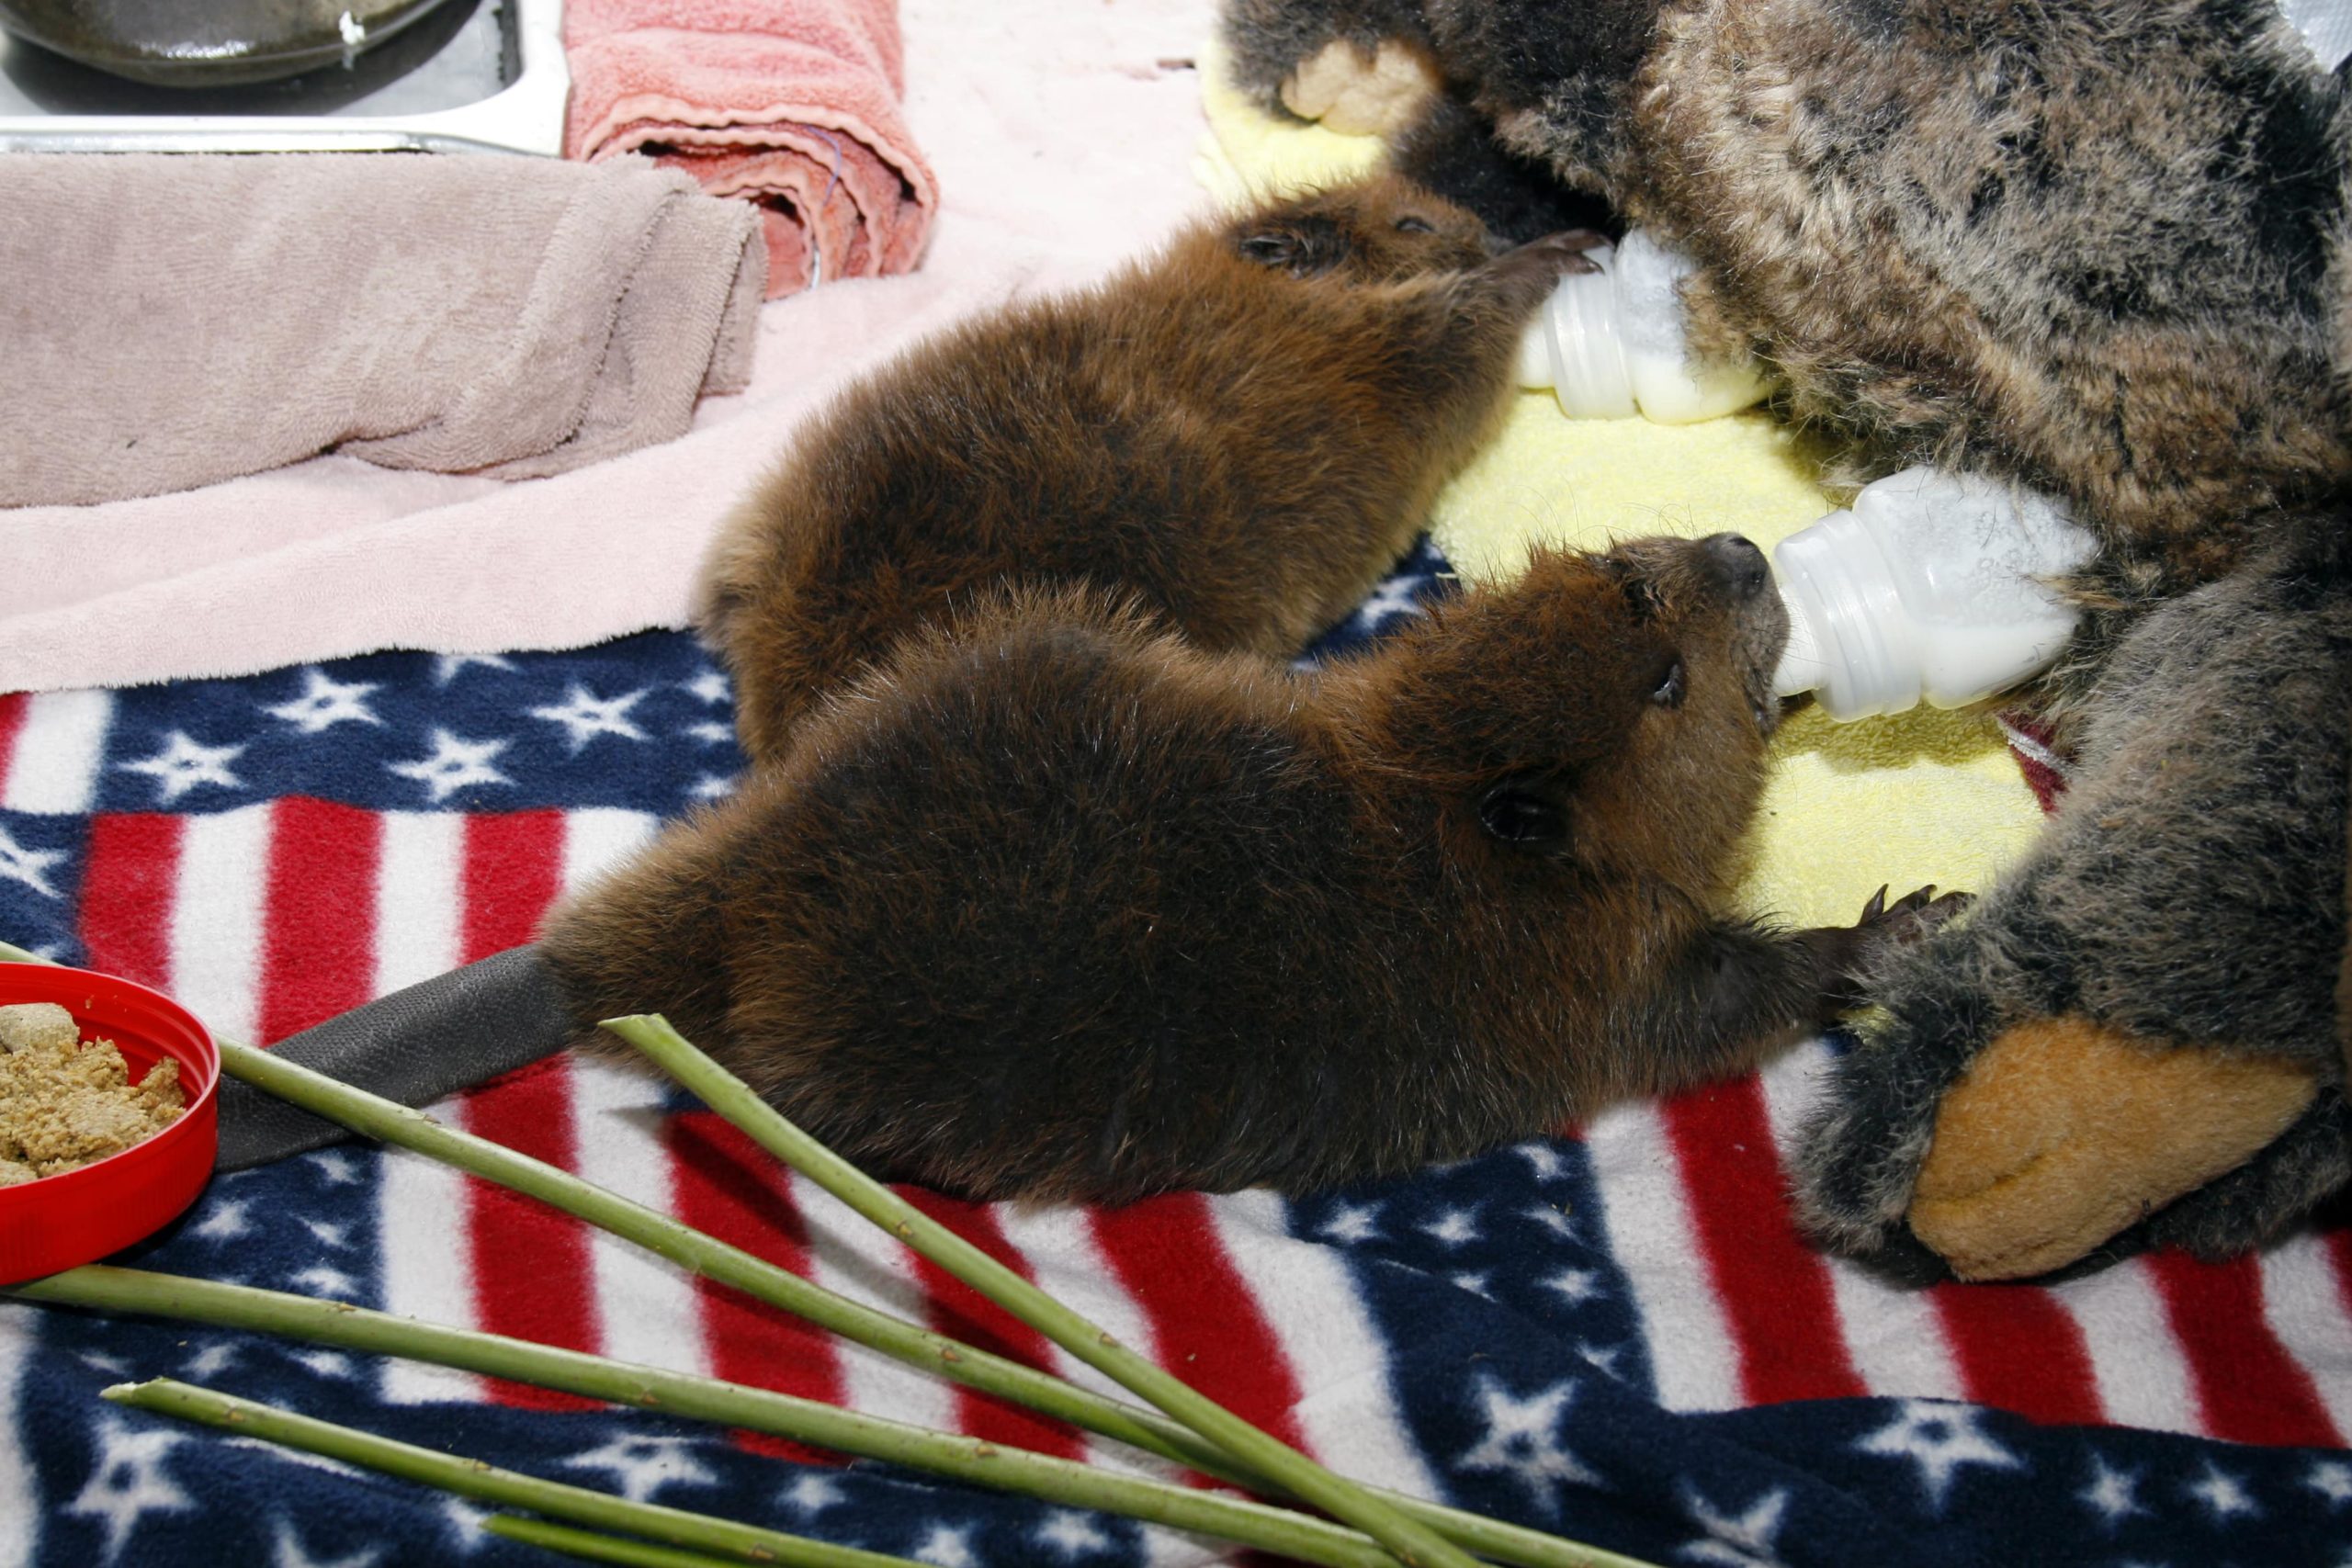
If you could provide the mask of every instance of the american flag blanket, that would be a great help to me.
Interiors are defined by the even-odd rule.
[[[1807,1247],[1783,1201],[1783,1153],[1831,1040],[1748,1078],[1394,1182],[1315,1197],[1171,1195],[1117,1211],[971,1205],[915,1194],[929,1211],[1229,1406],[1348,1472],[1668,1564],[2343,1563],[2352,1551],[2352,1237],[2340,1223],[2226,1266],[2152,1256],[2063,1286],[1893,1290]],[[0,937],[159,986],[230,1037],[266,1043],[376,995],[526,940],[549,899],[628,851],[737,769],[726,682],[689,637],[652,632],[581,652],[489,658],[389,653],[241,679],[0,699]],[[481,1510],[411,1485],[101,1403],[107,1383],[164,1374],[512,1468],[941,1564],[1184,1564],[1225,1560],[1216,1543],[756,1438],[448,1371],[238,1333],[0,1303],[0,1568],[202,1562],[311,1568],[538,1562],[534,1550],[482,1532]],[[124,1259],[158,1269],[287,1290],[765,1386],[1079,1459],[1130,1462],[1106,1444],[836,1342],[519,1198],[408,1155],[352,1144],[216,1179],[184,1220]],[[454,1100],[436,1113],[663,1210],[858,1300],[1067,1375],[1062,1355],[762,1156],[701,1108],[622,1069],[560,1056]],[[1337,640],[1410,610],[1442,565],[1423,550]]]

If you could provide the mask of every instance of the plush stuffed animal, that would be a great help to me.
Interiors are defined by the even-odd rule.
[[[2342,553],[2352,474],[2352,283],[2345,273],[2352,102],[2271,0],[2046,0],[2032,6],[1931,0],[1601,0],[1568,8],[1520,0],[1229,0],[1226,33],[1238,81],[1271,108],[1388,133],[1398,164],[1510,232],[1541,231],[1595,196],[1699,263],[1683,293],[1695,349],[1752,354],[1779,375],[1778,410],[1826,437],[1856,479],[1917,463],[1984,470],[2064,498],[2101,546],[2073,583],[2084,626],[2034,697],[2077,766],[2067,803],[2036,850],[1964,924],[1910,952],[1876,982],[1886,1018],[1844,1062],[1801,1161],[1802,1206],[1831,1244],[1894,1259],[1928,1248],[1963,1278],[2019,1277],[2161,1241],[2223,1254],[2271,1236],[2346,1181],[2352,1148],[2335,992],[2345,948],[2346,666]]]
[[[2347,788],[2352,786],[2352,526],[2335,521],[2291,535],[2229,576],[2162,604],[2133,625],[2105,662],[2085,705],[2077,773],[2044,835],[1959,928],[1891,958],[1872,979],[1886,1021],[1836,1064],[1825,1117],[1812,1129],[1801,1163],[1802,1195],[1817,1232],[1845,1250],[1903,1260],[1920,1241],[1962,1279],[2011,1279],[2168,1243],[2211,1257],[2245,1249],[2301,1216],[2352,1178],[2352,1124],[2344,1103],[2346,1032]]]

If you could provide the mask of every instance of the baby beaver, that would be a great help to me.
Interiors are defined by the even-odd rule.
[[[706,565],[696,619],[735,679],[741,740],[755,762],[780,756],[800,715],[914,626],[944,617],[1004,582],[1091,584],[1127,594],[1201,648],[1287,657],[1355,606],[1425,525],[1432,497],[1482,440],[1506,403],[1521,327],[1596,234],[1558,234],[1495,256],[1476,218],[1402,180],[1380,178],[1270,202],[1238,218],[1200,224],[1091,290],[1009,305],[921,345],[836,401],[724,526]]]
[[[1450,601],[1360,659],[1295,677],[1255,656],[1205,652],[1145,610],[1088,587],[1017,591],[919,633],[805,717],[786,750],[729,801],[674,826],[646,856],[558,910],[541,945],[580,1021],[658,1009],[795,1120],[870,1169],[970,1195],[1126,1201],[1166,1188],[1306,1190],[1388,1174],[1551,1130],[1611,1099],[1727,1075],[1852,1003],[1857,971],[1874,949],[1937,925],[1959,902],[1926,888],[1848,927],[1780,933],[1724,914],[1726,860],[1756,805],[1777,715],[1770,682],[1787,629],[1761,554],[1743,537],[1631,543],[1603,555],[1537,552],[1524,580]]]

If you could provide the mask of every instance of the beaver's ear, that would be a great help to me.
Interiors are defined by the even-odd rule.
[[[1535,854],[1559,855],[1568,848],[1569,828],[1566,784],[1555,777],[1527,774],[1509,777],[1488,787],[1476,800],[1476,816],[1486,835],[1510,848]]]
[[[1236,248],[1244,258],[1267,267],[1285,270],[1295,276],[1307,276],[1333,270],[1347,258],[1351,243],[1345,229],[1329,216],[1308,213],[1287,216],[1281,221],[1245,231],[1236,236]]]

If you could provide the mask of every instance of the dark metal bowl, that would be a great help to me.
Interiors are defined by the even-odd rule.
[[[207,4],[182,0],[0,0],[0,29],[96,69],[141,82],[167,86],[217,86],[270,81],[356,58],[443,4],[445,0],[219,0]]]

